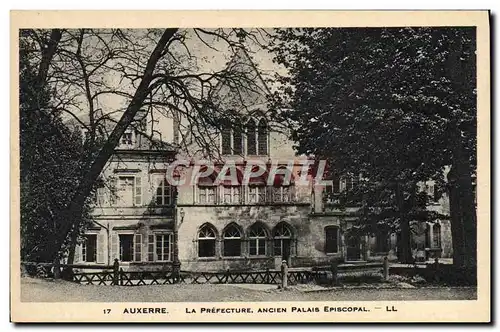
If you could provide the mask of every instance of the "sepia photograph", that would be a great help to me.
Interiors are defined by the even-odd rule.
[[[41,308],[58,303],[60,310],[96,305],[95,320],[153,319],[171,321],[179,320],[260,321],[267,313],[282,321],[291,315],[307,320],[344,315],[361,320],[382,311],[395,321],[410,303],[426,313],[427,301],[443,306],[460,305],[487,313],[475,318],[489,321],[489,210],[479,211],[479,205],[489,209],[489,40],[488,11],[458,14],[465,22],[448,24],[444,15],[442,24],[400,24],[409,13],[386,13],[402,19],[383,26],[362,24],[363,13],[351,13],[359,24],[317,24],[312,21],[271,25],[269,19],[256,27],[209,24],[161,28],[155,20],[152,28],[92,24],[35,26],[19,24],[11,30],[15,45],[17,100],[12,119],[18,160],[11,164],[13,187],[11,254],[12,304]],[[471,310],[461,309],[453,315],[457,321]],[[20,321],[34,321],[24,312]],[[479,250],[479,239],[488,247]],[[422,23],[427,12],[419,12]]]

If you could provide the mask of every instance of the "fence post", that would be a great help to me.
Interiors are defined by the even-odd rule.
[[[281,289],[285,290],[287,288],[288,280],[288,270],[287,261],[285,260],[282,261],[281,270],[282,278],[281,285]]]
[[[119,273],[120,285],[123,286],[123,275],[124,273],[123,268],[120,268]]]
[[[332,277],[332,281],[334,285],[337,285],[338,283],[338,261],[336,260],[335,259],[332,263],[331,267]]]
[[[113,266],[113,285],[118,285],[119,275],[119,262],[117,258],[115,258]]]
[[[59,279],[61,278],[60,264],[60,260],[58,255],[54,261],[53,268],[53,278],[55,279]]]
[[[383,276],[384,280],[388,280],[389,270],[388,258],[389,257],[385,256],[383,262]]]
[[[230,272],[229,267],[226,271],[225,283],[227,284],[229,282],[229,278]]]
[[[266,268],[265,279],[265,283],[268,284],[270,283],[270,275],[269,268]]]
[[[435,272],[434,278],[436,282],[439,282],[440,280],[440,270],[439,259],[436,257],[434,261],[434,274]]]

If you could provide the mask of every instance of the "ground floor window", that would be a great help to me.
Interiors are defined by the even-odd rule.
[[[376,240],[375,247],[375,251],[380,253],[389,251],[389,244],[388,242],[389,238],[387,233],[381,231],[376,234],[375,242]]]
[[[255,225],[251,227],[249,234],[249,256],[266,256],[266,242],[267,234],[265,229],[260,225]]]
[[[335,226],[330,226],[325,228],[325,251],[327,254],[330,253],[336,253],[338,252],[339,242],[339,228]]]
[[[95,234],[86,234],[84,240],[82,244],[82,260],[85,262],[96,262],[97,254],[97,235]]]
[[[204,225],[198,232],[198,257],[215,257],[216,237],[216,233],[213,227],[208,225]]]
[[[289,257],[291,253],[292,237],[292,232],[289,226],[285,222],[277,225],[273,232],[273,252],[274,256],[282,256],[284,260]]]
[[[171,234],[157,234],[156,236],[155,234],[156,256],[156,260],[159,261],[171,261],[171,245],[172,243],[171,238]]]
[[[141,255],[142,239],[142,234],[119,234],[119,251],[120,261],[124,262],[137,261],[141,261],[142,259]]]
[[[241,233],[235,225],[231,225],[223,232],[223,256],[228,257],[237,257],[241,256]]]
[[[432,228],[432,235],[433,233],[432,242],[432,247],[435,248],[440,248],[441,246],[441,226],[439,223],[435,223]]]

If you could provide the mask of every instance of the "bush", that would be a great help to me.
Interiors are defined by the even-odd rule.
[[[362,273],[364,274],[355,275],[351,275],[339,276],[339,279],[338,279],[340,283],[351,284],[359,284],[366,283],[370,284],[373,283],[379,283],[384,282],[383,277],[383,275],[379,273]]]

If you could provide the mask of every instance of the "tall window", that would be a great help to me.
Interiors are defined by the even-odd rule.
[[[432,227],[432,247],[435,248],[440,248],[441,246],[441,226],[439,223],[435,223]]]
[[[119,234],[119,239],[120,261],[124,262],[128,262],[133,261],[134,257],[134,235],[132,234]]]
[[[120,176],[118,179],[118,184],[117,201],[120,206],[140,206],[142,203],[142,184],[140,176]]]
[[[253,119],[249,119],[249,120],[246,125],[247,137],[247,155],[256,155],[257,153],[257,142],[256,131],[256,127],[255,123]]]
[[[229,125],[222,130],[221,134],[221,138],[222,142],[221,141],[222,154],[228,155],[233,154],[238,155],[243,154],[243,129],[240,124],[236,124],[232,127]]]
[[[241,187],[237,186],[223,186],[223,191],[222,202],[225,204],[240,204],[241,202]]]
[[[268,134],[267,123],[264,118],[259,121],[258,128],[258,155],[267,155],[268,153]]]
[[[86,234],[84,240],[82,244],[82,260],[85,262],[96,262],[97,254],[97,235],[95,234]]]
[[[240,124],[239,126],[234,128],[233,131],[233,154],[237,155],[241,155],[243,152],[243,134],[242,129]]]
[[[198,233],[198,257],[215,257],[216,237],[216,233],[213,227],[207,224],[200,229]]]
[[[156,205],[163,206],[167,206],[172,205],[173,197],[173,188],[167,181],[164,175],[154,176],[154,181],[156,189],[154,193],[154,201]]]
[[[338,251],[339,237],[339,228],[335,226],[329,226],[325,228],[325,251],[327,254],[332,253],[337,253]]]
[[[239,230],[236,226],[232,224],[227,227],[223,234],[223,256],[228,257],[237,257],[241,256],[241,234]]]
[[[172,243],[171,238],[171,234],[156,234],[155,236],[156,254],[156,260],[159,261],[171,261],[171,245]]]
[[[292,231],[286,223],[279,223],[275,228],[273,232],[274,256],[283,256],[284,258],[288,258],[290,254],[291,249]]]
[[[266,245],[267,233],[263,226],[258,224],[254,224],[250,229],[249,236],[249,256],[266,256]]]
[[[221,135],[222,143],[221,141],[222,150],[222,154],[231,154],[231,128],[229,127],[227,127],[223,129]]]

